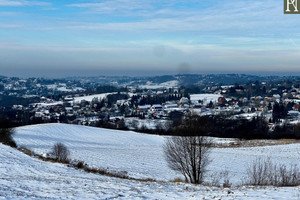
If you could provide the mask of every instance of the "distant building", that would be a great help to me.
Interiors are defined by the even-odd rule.
[[[164,109],[176,108],[179,106],[176,104],[167,104],[163,106],[166,108]]]
[[[152,104],[151,111],[162,111],[163,109],[162,105],[158,104],[154,104],[153,106]]]

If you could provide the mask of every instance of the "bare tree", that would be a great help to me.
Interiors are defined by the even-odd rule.
[[[70,154],[70,153],[67,147],[62,143],[57,143],[52,147],[52,151],[51,153],[54,157],[56,159],[59,161],[63,162],[67,162],[69,160],[68,158]]]
[[[164,146],[164,151],[165,155],[168,165],[172,170],[177,171],[184,175],[185,179],[190,182],[198,184],[203,182],[203,178],[207,167],[211,160],[210,160],[209,156],[212,142],[209,138],[202,136],[174,136],[169,138],[168,138]]]

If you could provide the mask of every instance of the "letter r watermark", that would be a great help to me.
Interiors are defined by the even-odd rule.
[[[284,0],[284,14],[300,14],[298,4],[299,6],[299,2],[297,1],[300,1],[300,0],[288,0]]]
[[[290,6],[291,4],[294,8],[294,12],[298,12],[297,5],[297,1],[295,0],[287,0],[287,7],[286,12],[290,12]]]

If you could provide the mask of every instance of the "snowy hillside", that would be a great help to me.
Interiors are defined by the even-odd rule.
[[[17,128],[14,137],[18,145],[27,147],[39,154],[48,153],[55,142],[62,142],[70,149],[72,158],[85,161],[89,166],[107,168],[110,170],[127,171],[129,176],[139,178],[152,178],[158,180],[171,180],[181,175],[170,170],[165,161],[162,147],[164,143],[165,137],[160,136],[143,134],[130,131],[123,131],[64,124],[44,124],[40,125],[34,125],[21,127]],[[246,176],[246,169],[257,157],[270,158],[275,161],[287,164],[297,164],[300,152],[300,144],[291,144],[287,145],[281,145],[240,148],[219,148],[213,149],[211,157],[213,160],[209,167],[208,180],[225,170],[229,172],[230,180],[233,184],[238,185],[242,183]]]
[[[150,81],[146,81],[148,82],[144,85],[139,85],[140,88],[149,89],[160,89],[167,88],[178,87],[179,83],[177,80],[171,80],[173,81],[169,81],[158,84],[157,83],[153,83]]]
[[[159,136],[142,134],[129,131],[122,131],[97,128],[76,125],[60,124],[44,124],[40,125],[34,125],[17,128],[14,137],[19,146],[25,146],[37,153],[41,154],[49,152],[54,143],[58,142],[62,142],[70,149],[72,159],[82,160],[91,166],[96,167],[101,167],[119,171],[123,170],[128,171],[128,175],[139,178],[153,178],[161,180],[172,179],[177,175],[170,170],[169,170],[163,157],[162,146],[164,142],[164,138]]]
[[[114,178],[91,174],[82,171],[67,167],[66,165],[41,161],[35,158],[30,157],[12,148],[0,144],[0,157],[1,161],[0,168],[0,199],[43,199],[47,198],[54,199],[205,199],[248,199],[252,200],[257,199],[299,199],[300,195],[299,187],[286,187],[282,188],[266,187],[261,188],[247,187],[236,187],[231,189],[227,189],[179,183],[161,182],[143,182]],[[117,147],[113,148],[114,145],[124,144],[119,149],[123,149],[122,153],[127,150],[129,155],[133,154],[133,149],[143,146],[158,146],[162,144],[164,138],[157,136],[151,136],[139,134],[132,132],[126,132],[85,127],[61,124],[47,124],[43,125],[28,126],[18,128],[15,138],[19,143],[28,143],[28,147],[40,152],[47,152],[53,142],[58,140],[63,142],[70,147],[73,156],[80,155],[93,162],[89,154],[83,155],[78,150],[82,148],[89,153],[98,151],[102,152],[111,150],[116,151]],[[108,163],[115,163],[113,153],[105,152],[108,154],[105,158]],[[139,158],[136,155],[134,159],[129,160],[133,168],[137,165],[142,168],[138,162]],[[102,138],[101,142],[94,138],[94,144],[90,139],[97,135]],[[283,148],[283,154],[278,156],[288,155],[288,144],[287,148]],[[130,165],[121,159],[118,163],[121,169],[123,164]],[[159,150],[154,151],[148,151],[147,155],[155,154]],[[236,156],[233,151],[230,157],[235,161]],[[262,153],[259,151],[251,151],[254,155]],[[226,159],[223,161],[225,165],[229,164]],[[226,149],[220,149],[216,154]],[[294,159],[291,154],[288,159]],[[142,146],[136,147],[137,142]],[[244,153],[241,157],[247,157]],[[145,155],[147,151],[142,151]],[[148,173],[152,173],[151,168]],[[246,151],[246,148],[240,152]],[[161,163],[163,159],[159,159]],[[213,166],[217,167],[215,163]]]
[[[114,178],[91,174],[82,171],[67,167],[61,164],[56,164],[48,162],[44,162],[26,155],[17,150],[11,148],[0,144],[0,157],[1,161],[0,168],[0,199],[195,199],[196,195],[199,198],[204,196],[212,198],[215,195],[232,197],[228,195],[226,190],[213,190],[206,192],[207,188],[183,184],[161,183],[144,182],[132,181]]]
[[[84,96],[78,97],[74,97],[74,100],[73,100],[69,102],[74,102],[79,103],[83,100],[90,102],[95,98],[99,98],[97,99],[100,100],[106,97],[107,95],[112,94],[114,93],[101,93],[103,94],[99,94]]]

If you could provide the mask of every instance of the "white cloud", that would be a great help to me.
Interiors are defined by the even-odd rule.
[[[19,28],[23,28],[23,26],[19,24],[10,24],[0,23],[0,28],[12,29]]]
[[[166,16],[175,16],[181,15],[181,16],[185,15],[190,14],[190,10],[186,11],[181,9],[176,9],[176,11],[173,9],[176,3],[180,3],[182,1],[168,0],[170,1],[150,0],[105,0],[100,2],[68,4],[67,7],[74,7],[86,9],[89,13],[96,14],[103,14],[119,16],[138,16],[143,17]],[[183,4],[188,4],[194,0],[186,0]]]
[[[182,9],[177,6],[173,6],[174,1],[169,1],[157,9],[155,6],[156,1],[119,0],[111,0],[109,1],[102,1],[99,3],[91,3],[71,4],[67,6],[83,8],[92,13],[97,13],[102,16],[108,14],[125,17],[122,22],[113,21],[102,23],[76,22],[68,24],[66,28],[83,30],[108,31],[130,31],[134,32],[151,31],[177,33],[183,33],[194,32],[198,34],[224,35],[251,36],[260,36],[281,35],[289,31],[288,30],[300,23],[296,17],[287,19],[283,14],[282,2],[270,0],[262,1],[216,1],[216,5],[212,5],[204,9],[198,9],[188,8]],[[128,21],[126,16],[131,16]]]
[[[47,6],[51,4],[47,2],[38,1],[34,1],[18,0],[0,0],[0,6]]]
[[[0,12],[0,16],[16,16],[20,14],[16,12]]]
[[[183,9],[174,5],[176,1],[172,0],[168,1],[148,0],[150,1],[138,0],[112,0],[104,1],[92,1],[92,3],[86,3],[68,4],[67,7],[83,8],[86,12],[82,12],[82,17],[77,17],[66,19],[63,18],[57,21],[51,20],[46,23],[40,23],[33,27],[29,21],[27,25],[28,29],[37,30],[61,31],[63,30],[74,31],[79,30],[89,35],[92,33],[104,34],[119,34],[123,32],[133,36],[146,33],[152,34],[168,33],[175,35],[187,34],[203,36],[203,35],[241,37],[250,37],[248,38],[259,37],[272,38],[281,37],[287,33],[294,35],[300,33],[298,26],[300,22],[296,17],[284,16],[282,13],[282,3],[273,0],[257,1],[217,1],[216,5],[212,5],[204,9]],[[22,5],[40,3],[29,1],[16,1],[0,0],[0,4],[7,3]],[[81,20],[85,17],[89,17],[90,12],[100,14],[99,20]],[[119,16],[123,20],[115,20],[109,15]],[[159,2],[159,8],[154,5]]]

